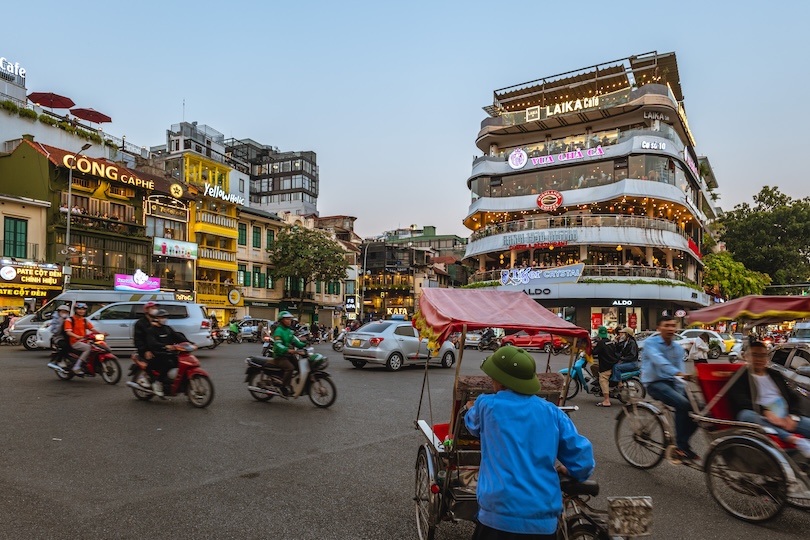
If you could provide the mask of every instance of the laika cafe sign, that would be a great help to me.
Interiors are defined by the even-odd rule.
[[[595,148],[585,149],[578,149],[553,155],[534,157],[529,158],[526,153],[522,148],[518,148],[512,151],[508,158],[508,162],[511,168],[516,170],[522,168],[528,163],[535,165],[548,165],[582,159],[586,157],[594,157],[603,156],[605,152],[600,145]]]
[[[89,158],[82,156],[78,157],[72,154],[66,154],[63,159],[63,165],[68,168],[73,169],[86,174],[103,178],[112,181],[150,190],[154,190],[154,181],[150,180],[144,180],[136,176],[129,170],[102,161]]]

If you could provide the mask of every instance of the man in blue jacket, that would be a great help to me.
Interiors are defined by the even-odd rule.
[[[522,348],[506,346],[500,348],[484,361],[481,368],[491,379],[495,394],[481,394],[475,401],[468,402],[465,423],[469,431],[481,440],[481,462],[477,489],[478,521],[473,540],[497,540],[518,537],[527,540],[555,540],[559,515],[562,511],[562,496],[555,464],[558,459],[567,469],[567,473],[580,482],[591,476],[595,465],[591,443],[577,432],[573,422],[555,405],[536,396],[540,389],[534,359]]]
[[[676,329],[676,320],[670,316],[661,316],[657,322],[658,335],[646,339],[642,358],[641,381],[645,386],[651,397],[673,407],[675,411],[676,448],[671,458],[674,462],[699,459],[698,455],[691,450],[689,440],[696,430],[698,425],[688,416],[692,409],[683,384],[677,379],[690,377],[683,371],[683,360],[685,353],[684,348],[673,339]]]

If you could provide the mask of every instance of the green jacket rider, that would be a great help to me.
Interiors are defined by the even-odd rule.
[[[303,349],[306,345],[296,337],[291,327],[293,317],[291,313],[287,311],[282,311],[279,315],[278,319],[279,323],[273,334],[274,339],[273,352],[273,362],[283,370],[282,391],[286,397],[290,393],[289,386],[297,359],[291,351],[295,347]]]

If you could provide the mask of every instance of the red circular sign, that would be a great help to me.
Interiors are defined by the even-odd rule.
[[[559,191],[553,190],[547,190],[540,194],[537,199],[537,203],[540,209],[546,211],[553,211],[560,207],[563,201],[563,196]]]

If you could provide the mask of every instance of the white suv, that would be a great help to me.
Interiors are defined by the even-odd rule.
[[[95,312],[87,318],[97,331],[108,334],[106,342],[112,349],[123,350],[134,350],[133,331],[134,325],[143,313],[143,307],[146,302],[121,302],[109,304]],[[174,330],[183,334],[193,343],[199,347],[207,347],[212,346],[210,321],[204,305],[174,301],[159,301],[159,307],[169,312],[169,319],[168,323]],[[37,332],[37,347],[50,347],[50,331],[45,323]]]

